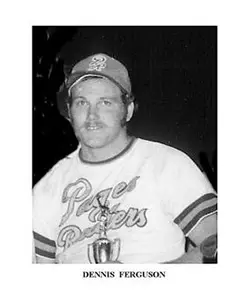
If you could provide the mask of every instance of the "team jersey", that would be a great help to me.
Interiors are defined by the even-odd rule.
[[[197,225],[203,218],[217,211],[217,200],[216,195],[210,183],[193,161],[183,152],[172,147],[159,143],[138,138],[133,140],[119,155],[108,160],[96,163],[84,161],[79,154],[79,148],[56,164],[34,187],[33,202],[33,232],[36,255],[50,259],[55,259],[59,263],[93,263],[93,253],[89,250],[99,235],[101,210],[100,203],[108,207],[109,211],[107,226],[107,236],[113,243],[116,259],[123,263],[158,263],[170,261],[178,258],[185,253],[185,238]]]

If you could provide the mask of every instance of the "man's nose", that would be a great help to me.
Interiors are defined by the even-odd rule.
[[[97,106],[92,104],[92,105],[89,106],[88,113],[88,119],[97,119],[99,116],[98,110]]]

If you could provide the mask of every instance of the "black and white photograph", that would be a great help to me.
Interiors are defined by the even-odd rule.
[[[249,142],[249,17],[247,1],[230,2],[220,1],[112,1],[31,1],[7,2],[2,5],[1,28],[1,73],[2,77],[1,176],[1,255],[2,295],[9,299],[111,299],[200,299],[205,300],[225,298],[245,299],[248,292],[248,236],[250,147]]]
[[[32,264],[218,264],[217,235],[217,26],[32,26],[32,190]],[[139,276],[154,276],[149,271]]]

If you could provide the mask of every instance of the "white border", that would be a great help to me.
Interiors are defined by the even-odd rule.
[[[111,1],[69,1],[17,1],[5,5],[1,27],[2,80],[1,149],[1,156],[3,160],[2,175],[2,211],[1,256],[3,265],[1,271],[4,277],[2,294],[11,298],[62,299],[90,297],[96,299],[105,299],[109,297],[122,299],[126,298],[137,299],[161,297],[183,299],[209,299],[229,296],[241,298],[248,294],[247,290],[249,278],[248,274],[244,275],[244,267],[248,260],[249,224],[244,224],[248,218],[249,184],[249,79],[249,21],[248,8],[245,1],[188,1],[167,1],[150,3],[131,1],[121,2]],[[219,265],[201,265],[125,266],[130,270],[142,268],[149,270],[159,268],[168,270],[166,281],[154,280],[107,280],[82,280],[81,273],[87,266],[73,265],[65,266],[31,265],[31,203],[31,159],[32,155],[31,132],[31,56],[31,25],[103,25],[219,25],[219,55],[218,59],[219,73],[218,87],[219,131]],[[106,269],[122,268],[119,264]]]

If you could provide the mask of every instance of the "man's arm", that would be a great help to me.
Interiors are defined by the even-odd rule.
[[[51,259],[43,257],[41,257],[37,255],[36,256],[35,246],[35,242],[33,237],[32,242],[32,263],[35,264],[52,264],[56,263],[55,259]]]
[[[196,246],[192,247],[192,245],[183,256],[175,260],[170,262],[165,263],[202,263],[204,257],[211,258],[217,254],[217,214],[215,213],[208,216],[201,220],[187,236],[192,242]]]
[[[55,241],[47,238],[33,231],[33,257],[35,258],[35,262],[33,263],[42,263],[51,264],[56,263],[55,255],[56,251],[56,245]]]
[[[34,263],[39,264],[56,264],[56,260],[54,259],[50,259],[42,257],[36,256],[36,262]]]

